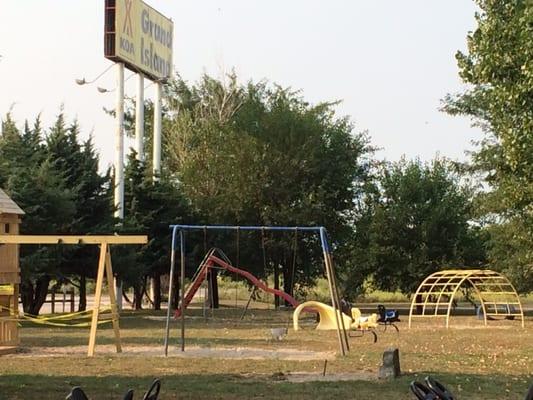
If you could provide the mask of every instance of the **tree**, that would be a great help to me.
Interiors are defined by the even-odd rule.
[[[121,231],[127,233],[135,233],[142,232],[150,238],[149,243],[140,249],[135,249],[130,246],[117,249],[121,257],[115,257],[115,272],[134,290],[134,305],[136,309],[142,308],[142,299],[146,289],[146,277],[152,277],[156,285],[154,289],[155,297],[152,301],[155,309],[160,309],[161,302],[160,283],[160,275],[168,270],[170,249],[170,233],[169,224],[178,223],[188,216],[188,207],[181,194],[177,182],[173,181],[164,173],[154,180],[151,171],[144,162],[137,159],[136,154],[133,150],[128,156],[125,172],[125,217],[122,223]]]
[[[402,161],[391,164],[384,164],[379,173],[377,186],[378,192],[371,196],[367,214],[358,226],[357,246],[353,249],[355,268],[349,272],[346,280],[348,287],[357,288],[357,282],[366,274],[371,277],[376,286],[385,290],[400,290],[406,293],[413,292],[425,276],[449,266],[456,267],[478,267],[483,261],[483,253],[475,228],[468,224],[473,212],[469,189],[460,184],[460,176],[452,164],[440,159],[435,159],[431,164],[424,164],[419,161]]]
[[[178,178],[185,194],[198,214],[210,223],[269,225],[325,225],[334,239],[334,248],[342,248],[352,229],[351,213],[354,202],[361,194],[362,183],[368,179],[369,163],[368,157],[372,151],[364,134],[356,134],[348,118],[339,118],[335,113],[336,103],[320,103],[312,106],[297,92],[264,82],[240,85],[233,73],[223,81],[206,76],[196,85],[189,85],[179,78],[171,83],[167,96],[168,121],[164,132],[165,160],[168,170]],[[319,242],[308,238],[300,242],[300,266],[292,280],[292,239],[268,237],[268,264],[266,270],[262,267],[262,258],[258,242],[247,255],[245,242],[251,243],[252,237],[243,234],[241,260],[246,259],[251,270],[259,276],[274,275],[274,285],[279,287],[279,275],[283,275],[284,291],[292,293],[295,281],[303,286],[310,283],[323,272]]]
[[[72,192],[66,187],[64,176],[56,171],[51,161],[47,159],[45,149],[41,142],[41,131],[39,117],[31,130],[26,122],[23,134],[16,127],[9,114],[3,122],[3,134],[0,138],[0,181],[10,195],[25,212],[24,220],[21,226],[21,234],[50,234],[60,232],[67,226],[74,214],[75,209]],[[61,248],[46,246],[22,246],[21,251],[21,296],[25,312],[37,315],[45,299],[50,281],[54,275],[61,257]]]
[[[477,29],[467,37],[468,53],[457,52],[460,78],[471,87],[463,94],[449,95],[445,100],[444,110],[453,115],[465,115],[471,117],[476,124],[482,128],[485,136],[478,144],[478,149],[473,155],[473,170],[482,174],[490,189],[480,194],[481,215],[486,222],[490,236],[489,259],[492,267],[507,273],[521,291],[533,290],[533,91],[533,40],[533,8],[528,0],[476,0],[481,12],[476,14]]]
[[[98,157],[94,149],[91,138],[82,143],[79,138],[79,127],[76,121],[67,127],[63,113],[60,113],[46,140],[46,155],[58,173],[65,177],[65,183],[73,193],[75,205],[75,213],[69,225],[62,233],[69,234],[94,234],[110,231],[113,224],[112,213],[111,189],[112,185],[109,172],[103,176],[98,173]],[[80,295],[79,310],[83,311],[86,307],[86,277],[95,277],[96,273],[95,261],[98,255],[98,249],[93,246],[72,246],[63,251],[62,263],[58,266],[59,277],[58,281],[63,283],[67,280],[78,287]],[[79,280],[78,284],[67,278],[77,276]]]

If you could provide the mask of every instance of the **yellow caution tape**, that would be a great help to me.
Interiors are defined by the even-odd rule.
[[[87,314],[92,314],[94,310],[87,310],[85,311],[59,315],[43,316],[38,317],[27,314],[18,314],[18,318],[2,318],[3,320],[18,321],[25,320],[37,324],[61,327],[90,327],[92,322],[67,323],[55,322],[53,321],[72,320],[91,317]],[[16,315],[16,310],[0,306],[0,310],[5,310],[10,311],[12,315]],[[106,319],[102,320],[98,320],[97,325],[108,323],[113,321],[113,319]],[[100,310],[101,314],[111,311],[111,306]]]

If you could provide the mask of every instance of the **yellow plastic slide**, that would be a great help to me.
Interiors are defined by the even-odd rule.
[[[308,301],[299,305],[295,310],[293,314],[293,326],[295,331],[299,330],[299,314],[305,309],[311,309],[319,314],[320,320],[316,328],[319,330],[333,330],[337,328],[337,319],[335,315],[335,310],[333,307],[317,301]],[[377,327],[377,313],[367,317],[362,317],[359,308],[352,308],[352,317],[349,316],[337,310],[337,315],[339,319],[339,323],[341,323],[340,317],[342,317],[344,321],[344,325],[346,329],[361,329],[365,330]]]

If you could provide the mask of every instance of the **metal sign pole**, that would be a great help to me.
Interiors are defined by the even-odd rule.
[[[142,73],[138,73],[137,88],[136,110],[135,119],[135,148],[137,155],[137,159],[144,162],[144,148],[143,144],[144,136],[144,77]]]
[[[115,208],[114,216],[122,221],[124,217],[124,134],[123,130],[124,120],[124,63],[117,63],[117,82],[116,112],[115,116],[116,122],[115,145],[115,158],[114,162],[115,176],[114,198]],[[122,296],[122,283],[119,279],[115,279],[115,283],[117,296],[117,305],[118,311],[122,311],[123,307]],[[112,282],[108,284],[114,284]]]
[[[162,85],[159,81],[155,83],[156,89],[154,103],[154,117],[153,140],[153,169],[154,177],[160,174],[161,170],[161,143],[162,121],[162,113],[161,109],[162,97]]]
[[[122,220],[124,217],[124,144],[123,128],[124,120],[124,63],[117,63],[117,90],[115,117],[116,124],[115,141],[115,158],[114,162],[115,176],[114,199],[115,207],[115,217]]]

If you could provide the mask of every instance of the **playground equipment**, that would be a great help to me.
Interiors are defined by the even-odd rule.
[[[111,244],[147,244],[147,236],[123,236],[117,235],[95,236],[29,235],[5,235],[0,234],[0,248],[2,244],[12,245],[31,244],[39,244],[56,245],[60,244],[81,245],[100,245],[100,251],[97,274],[95,297],[90,326],[90,332],[88,348],[88,356],[93,356],[96,342],[96,336],[101,310],[101,301],[104,279],[104,271],[108,282],[107,286],[110,300],[111,316],[114,331],[116,350],[119,354],[122,350],[120,337],[119,320],[119,314],[117,309],[115,292],[113,281],[113,274],[110,247]],[[17,301],[17,307],[11,310],[13,314],[17,313],[18,305]],[[17,264],[17,272],[20,270]]]
[[[396,326],[395,322],[400,322],[399,315],[399,310],[387,310],[385,306],[380,304],[377,308],[379,317],[377,322],[384,327],[385,332],[388,326],[392,326],[398,333],[400,329]]]
[[[323,303],[316,301],[308,301],[301,304],[294,310],[293,317],[293,327],[295,331],[299,331],[299,317],[301,312],[305,310],[311,310],[319,314],[319,322],[315,329],[320,330],[329,330],[336,329],[336,322],[338,319],[342,319],[345,326],[354,331],[358,331],[362,332],[369,331],[374,335],[375,342],[377,340],[377,336],[373,330],[378,326],[378,317],[376,313],[369,316],[362,316],[360,310],[357,308],[351,308],[351,316],[350,316]]]
[[[490,318],[520,317],[524,328],[524,318],[522,306],[518,295],[514,287],[504,275],[491,270],[442,270],[429,276],[421,283],[412,299],[409,316],[409,328],[413,318],[445,318],[447,329],[449,325],[449,321],[456,294],[462,286],[471,287],[479,299],[485,326]]]
[[[202,284],[207,278],[209,270],[213,268],[221,268],[244,277],[256,287],[266,292],[282,298],[294,307],[298,306],[298,302],[290,295],[280,290],[269,288],[266,283],[263,282],[250,273],[242,269],[233,266],[228,262],[222,259],[223,254],[221,250],[213,247],[206,255],[197,270],[192,280],[183,297],[183,309],[186,309],[194,297],[194,296]],[[178,318],[181,314],[181,308],[178,308],[175,312],[175,317]]]
[[[240,231],[261,231],[264,235],[264,231],[292,232],[296,233],[301,232],[313,233],[319,235],[324,261],[325,271],[328,282],[331,300],[334,308],[340,310],[340,300],[336,282],[335,273],[326,231],[324,227],[289,227],[267,226],[241,226],[185,225],[171,225],[172,233],[170,271],[170,277],[168,298],[172,300],[173,292],[177,247],[179,234],[179,252],[181,257],[180,262],[181,266],[180,277],[181,288],[180,292],[179,315],[181,322],[181,351],[185,351],[185,312],[187,292],[184,285],[185,277],[185,266],[186,262],[185,251],[185,234],[187,231],[202,230],[205,232],[209,230],[236,231],[238,236]],[[348,336],[344,322],[345,321],[336,314],[334,315],[338,339],[340,354],[345,355],[349,349]],[[169,332],[170,326],[170,317],[171,311],[169,306],[167,313],[164,346],[164,354],[168,355]],[[220,266],[219,260],[211,259],[212,263],[216,261]],[[236,268],[227,263],[229,267]]]
[[[9,245],[0,245],[0,348],[7,348],[19,345],[19,339],[18,324],[16,320],[18,316],[18,303],[20,279],[19,258],[19,251],[18,246],[13,244]],[[0,235],[18,235],[20,222],[20,217],[24,213],[13,200],[10,199],[5,192],[0,189]]]

